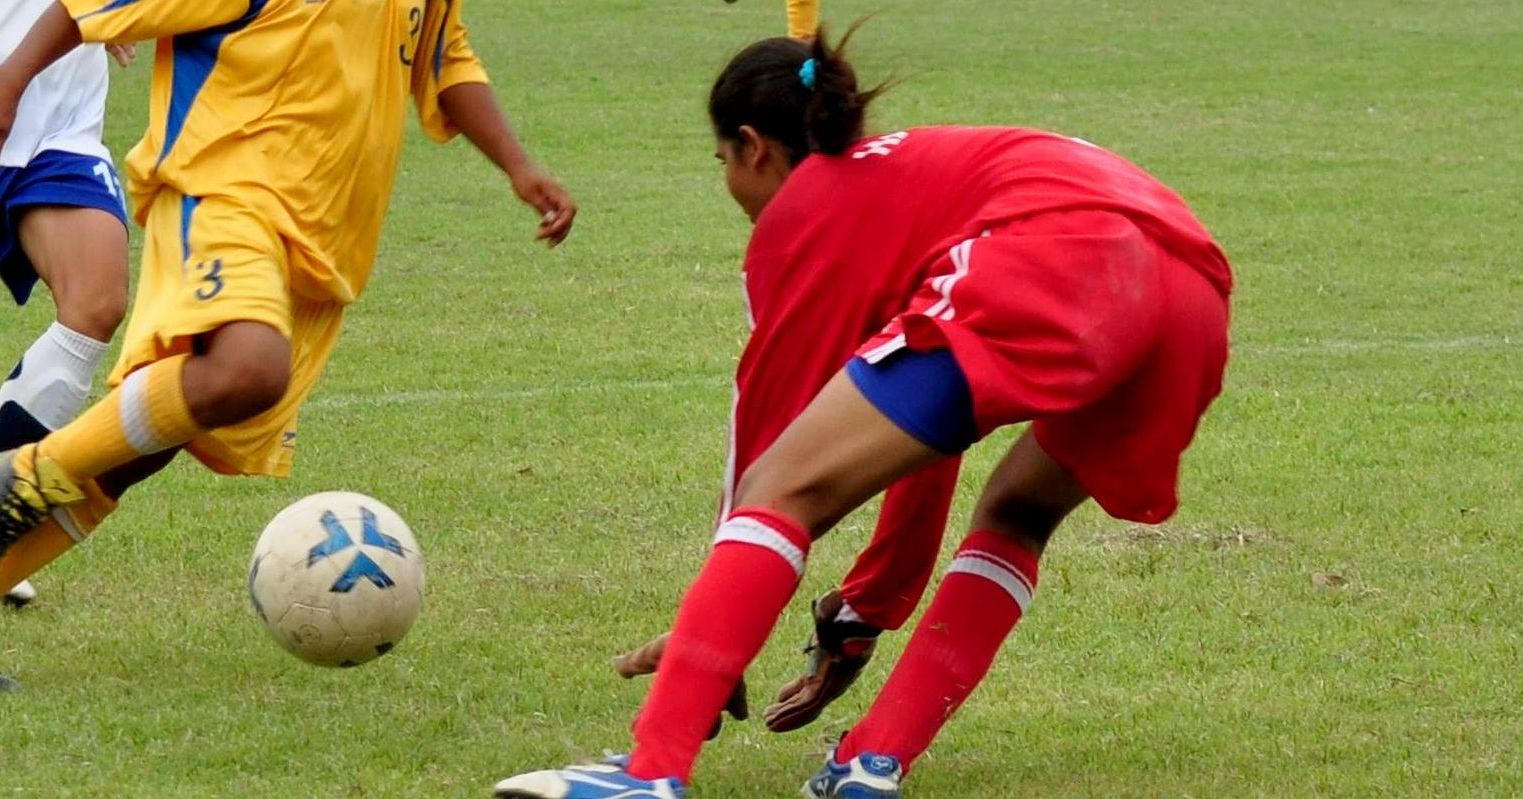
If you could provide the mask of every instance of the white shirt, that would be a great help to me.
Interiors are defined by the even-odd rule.
[[[23,94],[13,129],[0,152],[0,167],[24,167],[39,153],[52,149],[110,160],[110,152],[102,143],[108,79],[107,56],[102,45],[84,45],[70,52],[36,77]],[[56,0],[0,0],[0,59],[8,57],[25,37],[37,19]]]

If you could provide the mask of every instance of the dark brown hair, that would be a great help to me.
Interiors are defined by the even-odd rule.
[[[782,143],[795,165],[813,152],[838,155],[863,136],[867,106],[887,88],[883,85],[860,91],[855,71],[844,55],[844,47],[861,24],[859,20],[834,47],[829,44],[823,26],[809,43],[785,37],[771,38],[751,44],[734,57],[716,80],[709,98],[709,113],[717,136],[735,142],[743,125],[750,125],[761,134]],[[813,86],[807,84],[805,64],[813,58]]]

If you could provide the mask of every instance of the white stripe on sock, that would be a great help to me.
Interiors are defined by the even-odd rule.
[[[790,565],[799,576],[803,575],[806,559],[806,553],[785,535],[762,522],[753,518],[742,516],[727,521],[717,529],[714,541],[715,545],[728,542],[749,544],[769,550],[781,557]]]
[[[1033,600],[1033,588],[1025,577],[1009,563],[991,554],[979,551],[966,551],[959,554],[947,569],[947,575],[958,573],[987,579],[1006,591],[1021,609],[1022,615],[1026,612]]]
[[[142,456],[165,450],[169,445],[162,442],[153,428],[147,397],[147,369],[141,369],[129,375],[121,386],[119,417],[127,442]]]

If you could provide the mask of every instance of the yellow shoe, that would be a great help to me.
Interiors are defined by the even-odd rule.
[[[54,510],[86,500],[87,495],[55,460],[39,457],[37,445],[30,444],[9,452],[0,453],[0,554],[16,539],[44,521]]]

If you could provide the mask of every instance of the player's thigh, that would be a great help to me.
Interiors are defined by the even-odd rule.
[[[1088,498],[1087,492],[1076,478],[1043,450],[1033,432],[1028,429],[1016,442],[992,473],[974,510],[971,523],[972,529],[996,532],[1018,541],[1034,552],[1041,552],[1053,530],[1064,517]]]
[[[876,407],[843,371],[828,383],[799,417],[790,424],[779,438],[747,471],[737,488],[736,506],[767,507],[786,514],[820,536],[841,518],[903,476],[946,455],[915,439]]]
[[[103,328],[108,337],[125,313],[128,285],[128,234],[119,217],[96,207],[38,206],[26,210],[21,217],[18,232],[22,248],[40,278],[52,291],[64,324],[94,334]]]

